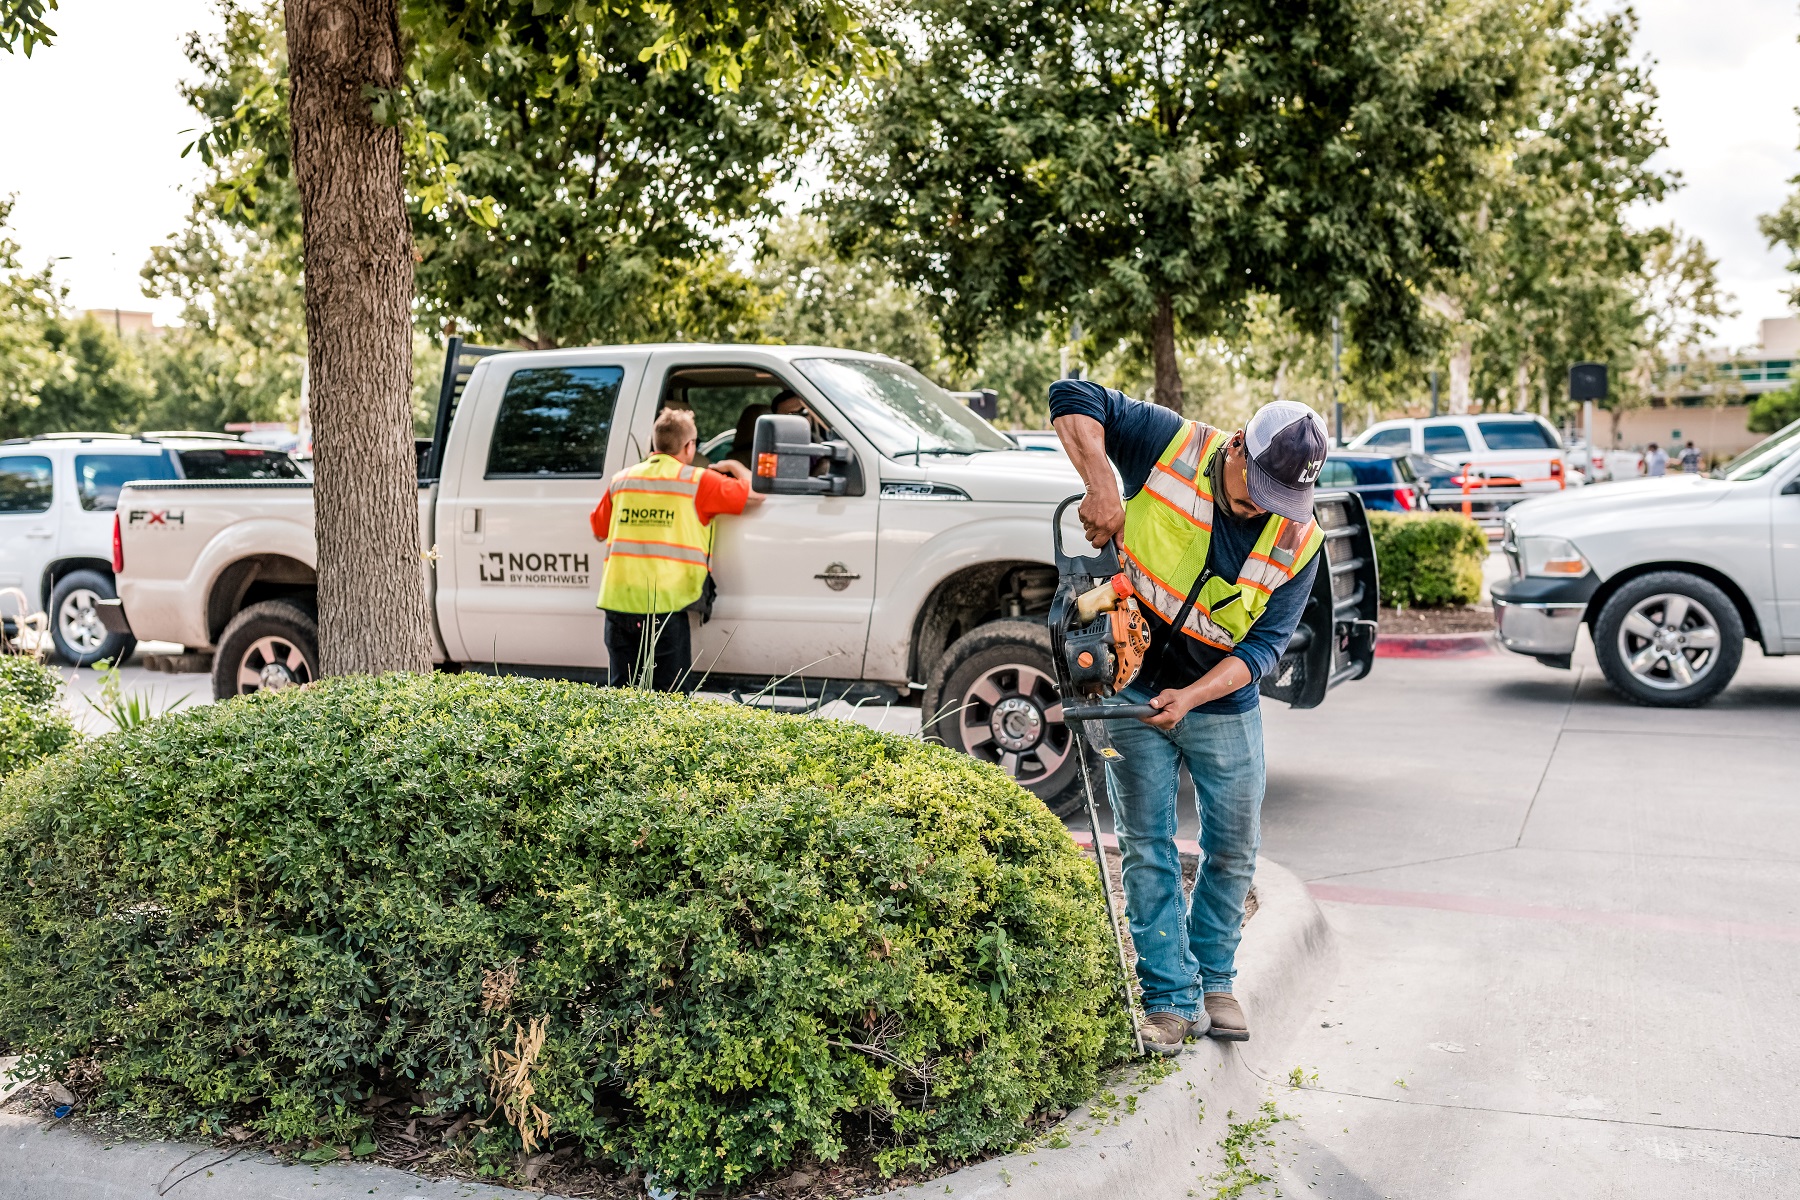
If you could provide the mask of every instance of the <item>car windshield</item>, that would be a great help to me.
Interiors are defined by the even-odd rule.
[[[1800,448],[1800,421],[1796,421],[1755,445],[1712,473],[1714,477],[1732,481],[1748,481],[1760,478],[1787,460],[1790,455]]]
[[[1011,441],[955,398],[911,368],[897,362],[861,359],[798,359],[795,364],[887,458],[914,453],[961,454],[1015,449]]]

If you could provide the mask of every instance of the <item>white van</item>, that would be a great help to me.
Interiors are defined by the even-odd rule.
[[[26,595],[30,611],[46,611],[57,654],[76,667],[129,655],[136,641],[129,633],[108,632],[95,612],[96,601],[116,598],[113,568],[113,514],[122,485],[135,480],[211,480],[300,478],[300,471],[284,452],[246,445],[231,435],[175,431],[138,436],[98,433],[55,434],[0,442],[0,588],[16,587]]]

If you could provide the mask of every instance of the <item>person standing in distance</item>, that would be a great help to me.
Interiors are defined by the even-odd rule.
[[[730,459],[703,469],[692,466],[698,437],[691,410],[669,407],[658,413],[652,432],[652,455],[615,475],[589,519],[595,538],[607,544],[597,607],[604,610],[609,686],[642,685],[643,665],[649,662],[652,689],[660,691],[685,690],[692,663],[690,625],[685,609],[700,598],[709,571],[714,517],[739,514],[762,497],[751,492],[749,469]]]
[[[1668,463],[1668,454],[1661,449],[1657,443],[1652,442],[1648,444],[1644,460],[1646,476],[1659,477],[1666,475]]]
[[[1162,1055],[1178,1054],[1187,1036],[1248,1040],[1248,1022],[1232,991],[1240,930],[1259,843],[1266,773],[1257,681],[1278,663],[1309,596],[1323,539],[1312,514],[1312,490],[1328,454],[1324,422],[1302,403],[1279,400],[1260,409],[1243,429],[1228,433],[1087,381],[1064,379],[1049,387],[1052,424],[1087,488],[1077,514],[1095,548],[1117,538],[1123,570],[1135,588],[1153,636],[1141,673],[1123,699],[1160,710],[1142,722],[1115,722],[1109,729],[1122,758],[1107,763],[1107,780],[1123,861],[1123,880],[1145,1011],[1144,1044]],[[1190,905],[1185,910],[1176,841],[1179,768],[1184,762],[1195,785],[1202,853]]]
[[[1686,443],[1680,454],[1680,464],[1683,474],[1700,474],[1702,457],[1694,442],[1690,439]]]

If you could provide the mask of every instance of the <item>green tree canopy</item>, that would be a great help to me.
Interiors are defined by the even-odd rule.
[[[1536,59],[1531,29],[1542,10],[1460,0],[1319,0],[1302,6],[1198,0],[1126,0],[1097,7],[1074,0],[925,0],[909,13],[917,34],[899,38],[899,67],[861,113],[857,132],[841,150],[827,207],[844,243],[868,249],[929,294],[952,347],[967,355],[989,333],[1049,316],[1078,319],[1101,345],[1125,339],[1151,350],[1158,400],[1180,407],[1176,339],[1241,328],[1253,296],[1272,293],[1303,329],[1316,332],[1345,307],[1368,360],[1377,363],[1423,342],[1420,285],[1435,272],[1463,266],[1466,232],[1459,219],[1512,120],[1513,104]]]

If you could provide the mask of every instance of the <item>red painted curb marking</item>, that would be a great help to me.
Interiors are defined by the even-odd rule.
[[[1479,632],[1475,633],[1420,635],[1379,635],[1374,654],[1379,658],[1465,658],[1491,655],[1498,651],[1493,633]]]
[[[1800,927],[1710,920],[1632,912],[1562,908],[1532,905],[1466,895],[1393,890],[1326,883],[1309,883],[1307,888],[1317,900],[1362,905],[1427,909],[1512,918],[1608,926],[1638,930],[1741,939],[1800,942]]]

